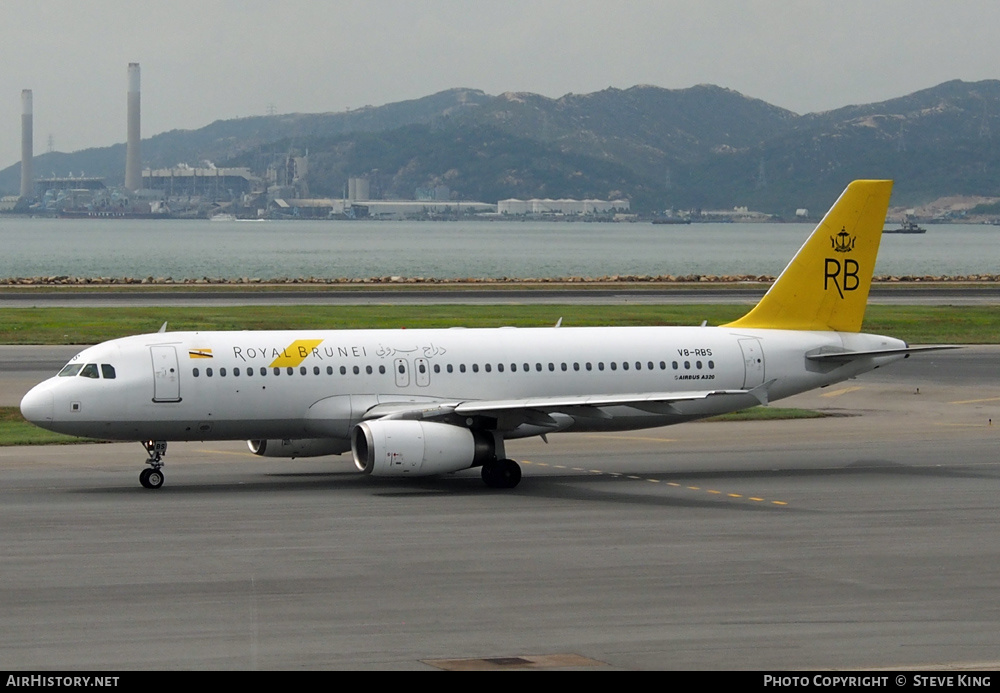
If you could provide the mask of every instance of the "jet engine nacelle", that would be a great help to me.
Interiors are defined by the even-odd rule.
[[[250,451],[259,456],[288,458],[321,456],[339,454],[350,450],[350,443],[345,440],[326,438],[318,438],[314,439],[260,439],[247,441]]]
[[[492,433],[472,430],[444,423],[407,420],[376,420],[359,423],[352,431],[352,450],[356,466],[363,472],[377,476],[425,476],[453,472],[481,465],[496,460],[496,442]]]

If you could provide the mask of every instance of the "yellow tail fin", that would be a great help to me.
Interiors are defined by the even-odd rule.
[[[859,332],[861,328],[892,187],[892,180],[860,180],[851,182],[759,303],[747,315],[725,326],[730,327]]]

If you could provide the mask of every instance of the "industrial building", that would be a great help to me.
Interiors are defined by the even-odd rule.
[[[571,199],[534,199],[528,200],[508,199],[499,201],[497,207],[498,214],[503,215],[521,216],[528,215],[580,215],[626,213],[630,210],[630,201],[621,199],[609,201],[592,199],[579,200]]]
[[[176,167],[142,171],[142,189],[162,191],[167,197],[206,197],[212,199],[234,199],[260,188],[263,182],[251,173],[250,168],[195,168],[184,164]]]
[[[320,199],[279,199],[273,199],[270,210],[273,215],[316,218],[338,217],[388,219],[409,219],[437,215],[470,215],[496,212],[496,205],[478,202],[398,200],[345,200],[324,198]]]

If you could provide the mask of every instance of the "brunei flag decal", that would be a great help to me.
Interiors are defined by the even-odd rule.
[[[193,359],[213,358],[212,349],[189,349],[189,357]]]

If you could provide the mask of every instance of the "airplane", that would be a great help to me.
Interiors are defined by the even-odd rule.
[[[835,383],[937,346],[912,347],[897,338],[860,333],[892,187],[890,180],[860,180],[851,182],[757,305],[741,318],[720,326],[575,327],[395,330],[160,332],[116,339],[84,349],[55,375],[31,389],[19,405],[24,418],[41,427],[70,435],[142,442],[148,456],[139,481],[147,489],[161,488],[167,441],[246,440],[255,455],[290,458],[351,453],[358,471],[375,476],[422,477],[480,467],[482,480],[491,488],[515,488],[521,479],[521,467],[505,455],[506,440],[576,431],[622,431],[670,425],[748,408]]]

